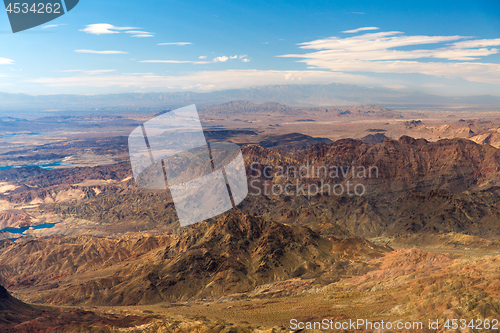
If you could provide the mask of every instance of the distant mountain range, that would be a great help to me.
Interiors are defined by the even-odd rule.
[[[354,85],[338,84],[334,83],[325,85],[273,85],[241,89],[224,90],[205,93],[185,92],[161,93],[133,93],[90,95],[74,95],[64,94],[31,96],[33,95],[0,93],[0,111],[16,111],[20,110],[31,111],[104,111],[109,112],[150,110],[180,107],[194,103],[200,106],[205,106],[224,103],[239,100],[244,100],[256,103],[272,102],[284,104],[294,107],[333,106],[360,104],[376,104],[386,106],[406,105],[410,106],[451,105],[500,105],[500,97],[489,95],[453,97],[442,96],[417,92],[410,92],[384,88],[376,88]]]

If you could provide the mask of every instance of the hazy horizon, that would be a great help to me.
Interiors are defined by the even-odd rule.
[[[292,107],[321,107],[363,105],[374,104],[391,108],[402,109],[437,107],[442,108],[448,106],[452,107],[469,108],[497,107],[500,103],[500,96],[488,95],[446,96],[415,91],[332,83],[323,85],[307,85],[303,84],[285,85],[269,85],[236,89],[231,89],[208,92],[199,92],[185,91],[181,92],[121,93],[116,94],[108,93],[90,95],[74,94],[29,95],[23,94],[12,94],[0,92],[0,111],[4,112],[29,111],[37,112],[78,111],[88,110],[105,112],[110,110],[114,112],[136,110],[140,109],[153,111],[180,107],[192,104],[199,106],[217,105],[237,101],[246,101],[257,104],[269,102],[276,103]]]

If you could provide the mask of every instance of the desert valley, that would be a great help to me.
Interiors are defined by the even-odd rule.
[[[447,106],[399,108],[365,105],[296,108],[273,102],[258,103],[235,101],[198,108],[208,141],[227,141],[241,145],[250,191],[246,199],[232,211],[188,227],[180,227],[170,192],[141,189],[135,184],[128,156],[127,136],[137,125],[165,111],[144,112],[130,111],[100,115],[92,113],[24,119],[9,116],[0,119],[2,142],[0,168],[0,285],[1,311],[0,328],[3,332],[274,332],[293,330],[290,322],[347,321],[362,318],[372,322],[424,322],[423,332],[437,331],[427,328],[428,320],[440,320],[442,332],[447,319],[468,319],[465,331],[476,332],[479,325],[500,318],[500,223],[500,119],[497,106]],[[268,171],[303,167],[343,170],[334,174],[281,174]],[[328,188],[345,188],[349,182],[363,189],[363,195],[324,191]],[[376,170],[369,176],[347,171],[355,167]]]

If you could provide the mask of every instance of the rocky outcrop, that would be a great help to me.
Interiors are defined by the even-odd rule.
[[[188,228],[179,235],[156,237],[143,237],[99,238],[87,236],[81,237],[61,237],[43,238],[27,242],[10,243],[0,249],[0,276],[11,289],[19,291],[37,290],[28,294],[30,302],[72,305],[131,305],[218,297],[226,295],[250,292],[260,285],[296,278],[331,281],[346,273],[359,259],[378,257],[391,250],[360,239],[342,241],[332,237],[326,238],[308,228],[285,225],[235,211],[210,222],[202,222]]]

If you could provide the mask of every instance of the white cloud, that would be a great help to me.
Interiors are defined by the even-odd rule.
[[[357,51],[366,51],[383,50],[397,47],[439,43],[458,40],[466,38],[461,36],[404,36],[402,32],[396,31],[387,32],[369,33],[352,37],[343,38],[333,37],[298,44],[303,49],[330,50]]]
[[[240,58],[243,62],[247,62],[251,61],[244,57],[246,57],[246,55],[240,56],[236,55],[227,57],[223,55],[215,58],[211,61],[201,61],[179,60],[143,60],[139,62],[146,63],[164,63],[179,64],[184,63],[189,64],[205,64],[221,62],[227,62],[228,60],[232,60]],[[199,56],[198,58],[203,60],[207,58],[207,56]]]
[[[483,47],[496,46],[500,46],[500,38],[496,38],[498,39],[491,39],[473,40],[469,40],[457,42],[453,43],[452,47],[460,49],[465,48],[476,48]]]
[[[470,81],[496,84],[500,84],[500,65],[496,63],[478,62],[470,62],[482,57],[499,53],[498,49],[487,47],[500,45],[500,39],[482,40],[463,40],[470,38],[463,36],[405,36],[399,31],[371,33],[345,38],[332,37],[299,44],[301,49],[312,49],[316,51],[303,54],[287,54],[279,57],[301,58],[300,62],[304,62],[311,68],[319,68],[345,72],[401,73],[399,74],[418,73],[432,76],[451,77],[458,77]],[[455,42],[442,46],[431,48],[407,50],[397,50],[398,47],[428,44],[441,44],[449,42]],[[443,59],[441,62],[432,62],[427,59]]]
[[[133,27],[117,27],[110,24],[101,23],[99,24],[91,24],[86,26],[86,28],[79,30],[86,33],[91,34],[97,35],[106,34],[115,34],[120,32],[118,31],[127,30],[134,30],[139,28]]]
[[[120,51],[109,50],[107,51],[99,51],[82,49],[80,50],[75,50],[76,53],[82,53],[99,54],[128,54],[128,52]]]
[[[140,38],[145,37],[154,37],[154,33],[142,31],[136,30],[131,30],[129,31],[125,31],[125,33],[132,34],[132,37],[136,37]]]
[[[361,31],[378,30],[380,29],[377,27],[361,27],[356,29],[343,31],[343,33],[356,33]],[[362,14],[364,14],[363,12]]]
[[[153,34],[155,33],[148,32],[137,30],[128,30],[130,31],[125,31],[126,33],[133,34]]]
[[[189,42],[172,42],[168,43],[160,43],[157,45],[174,45],[181,46],[190,45],[193,43]]]
[[[115,34],[119,33],[123,31],[124,32],[132,35],[131,37],[141,38],[150,37],[154,37],[154,33],[150,32],[143,31],[136,27],[117,27],[110,24],[101,23],[99,24],[95,24],[87,25],[85,29],[79,30],[86,33],[91,34],[97,35],[108,34]]]
[[[13,62],[15,61],[7,58],[4,58],[0,57],[0,65],[11,64],[15,63]]]
[[[214,60],[212,61],[217,62],[226,62],[229,58],[226,56],[221,56],[214,58]]]
[[[242,59],[247,57],[246,53],[245,55],[240,55],[239,58]]]
[[[42,29],[52,28],[65,25],[67,24],[50,24],[52,25],[48,25],[42,26]]]

